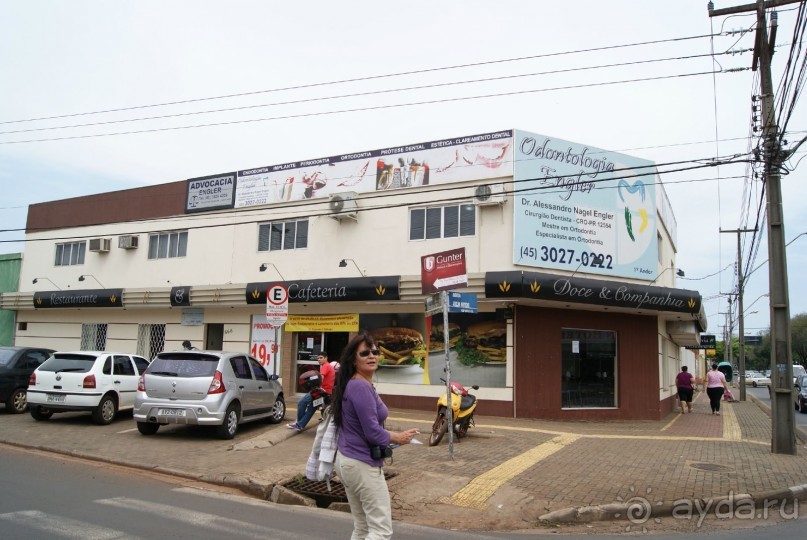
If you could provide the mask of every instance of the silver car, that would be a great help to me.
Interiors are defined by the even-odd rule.
[[[241,352],[189,351],[163,352],[156,355],[146,372],[140,377],[133,416],[141,435],[151,435],[156,433],[160,426],[170,424],[209,425],[216,426],[217,435],[223,439],[232,439],[241,423],[264,419],[275,424],[284,420],[286,410],[282,388],[275,375],[270,375],[254,357]]]

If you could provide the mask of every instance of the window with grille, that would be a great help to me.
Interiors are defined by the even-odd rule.
[[[258,252],[285,250],[298,249],[307,248],[309,219],[305,219],[281,222],[274,222],[259,225]]]
[[[81,241],[79,242],[73,242],[56,244],[55,265],[59,266],[80,265],[84,264],[86,247],[86,241]]]
[[[462,204],[423,208],[410,209],[410,215],[409,240],[419,240],[441,238],[449,238],[475,235],[476,209],[473,204]]]
[[[138,328],[137,349],[136,353],[139,355],[149,359],[153,359],[157,353],[164,351],[165,342],[166,324],[139,324]]]
[[[81,350],[92,351],[104,351],[106,346],[107,334],[107,329],[108,325],[104,323],[82,323],[81,344]]]
[[[170,232],[154,233],[149,236],[149,244],[148,259],[160,259],[180,257],[185,257],[187,253],[188,231]]]

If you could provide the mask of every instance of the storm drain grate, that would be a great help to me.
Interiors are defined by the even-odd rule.
[[[314,481],[303,478],[295,478],[282,484],[282,486],[295,492],[313,499],[316,501],[318,507],[324,508],[335,502],[348,502],[344,486],[340,481],[332,479],[330,483],[331,489],[329,492],[326,481]],[[398,474],[385,472],[385,479],[388,480]]]
[[[722,465],[710,463],[695,463],[690,465],[693,468],[706,471],[719,472],[731,472],[733,469],[730,467]]]

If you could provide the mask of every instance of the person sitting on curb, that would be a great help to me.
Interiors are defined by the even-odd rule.
[[[297,410],[297,421],[286,425],[290,429],[294,429],[299,432],[303,430],[313,416],[316,410],[313,405],[313,401],[312,392],[308,392],[298,401]],[[327,353],[324,352],[318,355],[317,359],[320,366],[320,374],[322,378],[320,389],[328,394],[332,394],[335,380],[335,372],[328,360]]]

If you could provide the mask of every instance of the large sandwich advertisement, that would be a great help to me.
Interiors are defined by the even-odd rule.
[[[651,280],[655,278],[657,266],[657,235],[656,184],[659,180],[654,162],[542,135],[516,130],[514,136],[514,240],[513,263],[518,265]]]
[[[360,326],[372,336],[381,353],[375,378],[378,382],[393,383],[443,385],[446,356],[442,315],[424,318],[416,314],[374,314],[360,316]],[[449,349],[448,354],[453,379],[464,385],[477,384],[488,387],[505,387],[507,351],[506,342],[506,322],[495,318],[494,313],[467,314],[453,313],[449,316]]]

